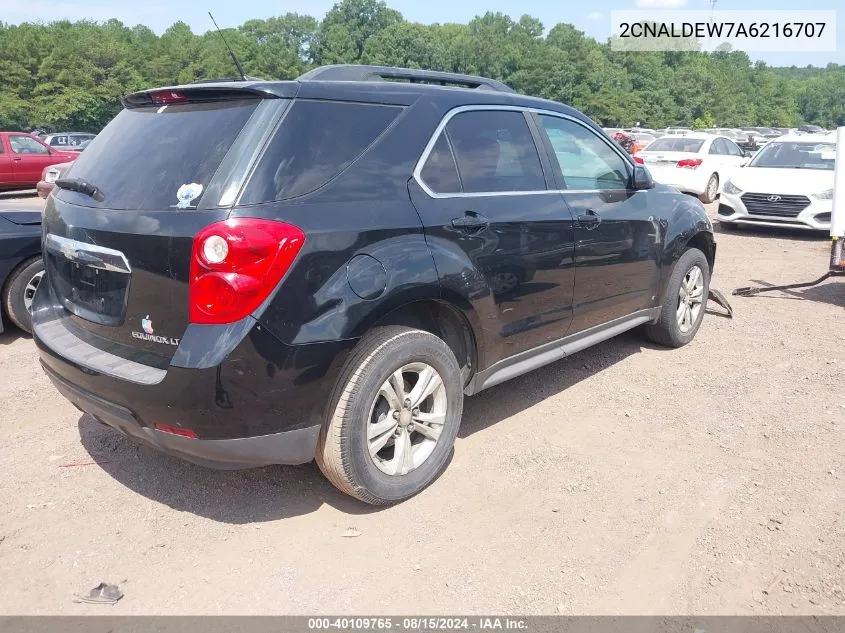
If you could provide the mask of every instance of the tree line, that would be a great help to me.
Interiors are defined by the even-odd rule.
[[[343,63],[366,63],[476,74],[504,81],[520,92],[570,104],[606,126],[709,126],[793,126],[807,122],[829,128],[845,124],[845,66],[775,68],[751,60],[744,52],[621,52],[586,35],[570,24],[561,23],[546,31],[540,21],[526,14],[517,20],[491,11],[464,24],[421,24],[406,21],[399,12],[377,0],[341,0],[321,19],[295,13],[250,21],[223,32],[248,75],[268,79],[292,79],[317,65]],[[119,109],[119,96],[144,88],[235,76],[235,70],[218,32],[196,34],[183,22],[175,23],[160,36],[144,25],[129,27],[114,19],[103,23],[88,21],[12,25],[0,23],[0,129],[29,130],[33,129],[99,131]]]

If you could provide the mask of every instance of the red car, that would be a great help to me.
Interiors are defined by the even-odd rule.
[[[79,154],[71,151],[59,151],[47,145],[37,138],[29,134],[16,132],[0,132],[0,190],[23,189],[35,187],[41,177],[45,167],[74,160]]]
[[[67,170],[73,164],[73,160],[69,162],[56,164],[44,168],[41,176],[41,180],[37,183],[36,188],[37,194],[42,198],[46,199],[55,187],[55,181],[61,178]]]

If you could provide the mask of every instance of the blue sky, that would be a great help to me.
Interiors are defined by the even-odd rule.
[[[221,27],[236,26],[251,18],[264,18],[292,11],[322,17],[335,0],[292,0],[276,3],[265,0],[147,0],[132,2],[117,0],[0,0],[0,20],[12,23],[61,19],[85,19],[104,20],[114,17],[130,25],[143,23],[160,33],[176,20],[183,20],[196,32],[201,33],[211,28],[206,11],[211,10]],[[400,11],[408,20],[426,23],[439,22],[467,22],[474,16],[489,11],[500,11],[516,18],[525,13],[539,18],[547,29],[559,22],[571,22],[591,36],[604,41],[610,34],[610,10],[640,7],[709,9],[709,0],[591,0],[584,2],[569,0],[536,0],[529,4],[522,0],[424,0],[387,0],[390,6]],[[836,53],[753,53],[751,58],[764,60],[771,65],[826,65],[829,61],[845,65],[845,23],[838,28]],[[718,0],[716,9],[742,9],[765,10],[798,8],[793,0]],[[836,9],[842,6],[841,0],[806,0],[800,4],[802,9]],[[840,12],[839,18],[845,22],[845,12]]]

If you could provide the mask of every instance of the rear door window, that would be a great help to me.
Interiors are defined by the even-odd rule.
[[[732,141],[723,138],[723,142],[727,149],[729,154],[735,156],[744,156],[743,151]]]
[[[454,116],[445,127],[453,147],[464,192],[469,193],[481,193],[539,191],[546,190],[545,180],[537,148],[522,112],[481,110],[463,112]]]
[[[402,107],[374,104],[331,101],[295,100],[259,162],[240,200],[240,204],[250,204],[294,198],[317,190],[339,175],[372,145],[402,111]]]
[[[712,142],[711,147],[709,153],[719,155],[728,155],[729,153],[727,146],[724,140],[719,137]]]
[[[61,190],[59,196],[80,205],[116,209],[151,210],[168,210],[180,203],[177,192],[183,185],[194,184],[207,188],[222,160],[261,101],[257,99],[238,99],[205,103],[186,103],[123,109],[106,127],[76,160],[66,177],[86,180],[105,192],[101,202],[82,194]],[[201,199],[201,194],[188,202],[188,208],[194,208]]]

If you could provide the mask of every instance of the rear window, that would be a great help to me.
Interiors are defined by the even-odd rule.
[[[251,204],[292,198],[316,191],[337,176],[362,154],[387,128],[401,111],[402,107],[382,105],[331,101],[295,100],[256,168],[239,204]]]
[[[676,152],[697,153],[701,148],[704,142],[704,139],[693,139],[681,137],[664,137],[656,140],[647,146],[644,151],[669,151]]]
[[[166,210],[180,203],[177,192],[184,185],[195,183],[207,188],[223,158],[261,101],[256,98],[208,103],[193,103],[125,109],[118,114],[76,160],[67,177],[86,180],[104,191],[104,199],[100,202],[82,194],[62,190],[59,194],[62,198],[81,205],[115,209]],[[201,198],[201,194],[189,201],[189,208],[195,208]]]
[[[522,112],[506,111],[465,111],[453,117],[447,125],[446,130],[453,145],[464,192],[481,193],[531,191],[546,190],[546,185],[538,152]]]

